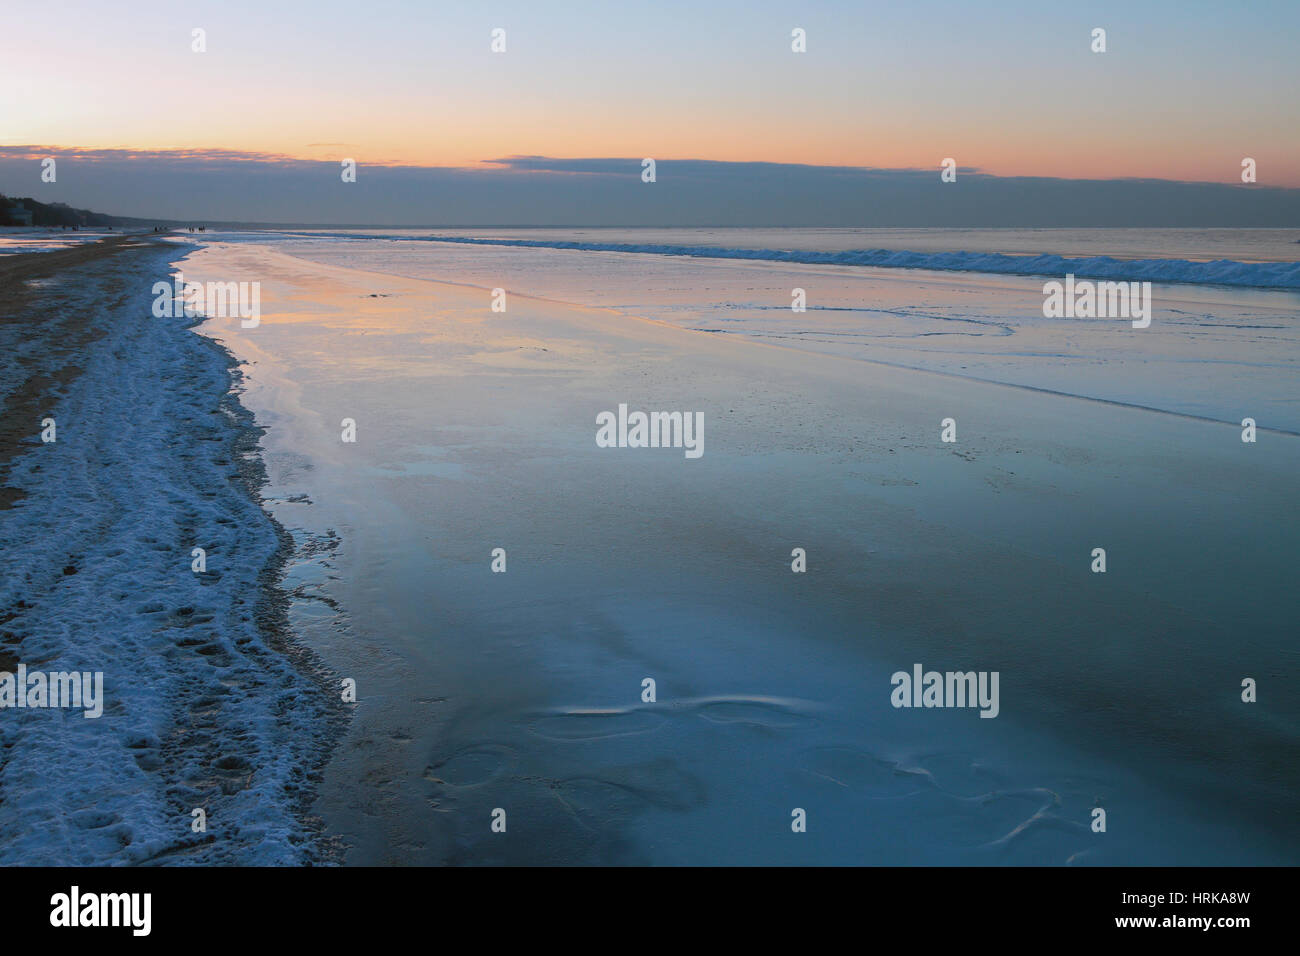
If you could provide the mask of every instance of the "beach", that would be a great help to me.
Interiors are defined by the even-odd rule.
[[[692,330],[618,311],[537,298],[512,285],[499,312],[489,283],[432,281],[289,256],[257,242],[215,243],[177,261],[189,281],[261,282],[263,314],[255,329],[217,318],[200,327],[240,361],[244,403],[262,427],[266,509],[296,542],[285,576],[291,630],[338,678],[356,681],[351,723],[335,744],[312,807],[351,864],[509,863],[1204,864],[1294,861],[1297,656],[1289,637],[1297,607],[1288,555],[1296,535],[1294,436],[1265,428],[1248,444],[1238,423],[988,382]],[[895,708],[891,674],[926,669],[999,673],[1002,701],[994,720],[970,708]],[[679,448],[600,448],[596,416],[619,408],[703,414],[703,455],[692,460]],[[1243,678],[1259,682],[1258,703],[1242,701]],[[794,548],[806,551],[806,572],[792,571]],[[806,832],[791,831],[793,811],[806,811]],[[1094,573],[1095,548],[1106,549],[1106,573]],[[1092,829],[1098,807],[1111,821],[1105,833]],[[956,442],[941,440],[944,419],[954,420]]]
[[[924,942],[1112,940],[1154,928],[1233,937],[1286,924],[1287,882],[1300,858],[1300,122],[1300,4],[1262,3],[1243,16],[1205,5],[755,3],[623,9],[611,4],[131,4],[69,0],[54,15],[11,18],[0,69],[0,844],[10,921],[19,935],[152,938],[185,949],[218,917],[273,947],[346,946],[388,928],[426,929],[429,900],[461,902],[411,876],[508,880],[523,867],[602,884],[566,894],[587,904],[645,898],[617,884],[653,867],[789,897],[792,884],[867,870],[874,919]],[[509,890],[512,911],[549,919],[552,897]],[[495,917],[500,893],[470,891]]]
[[[317,664],[285,630],[285,599],[276,582],[288,553],[286,540],[259,505],[258,429],[236,399],[231,357],[191,330],[194,318],[158,319],[152,312],[154,282],[167,279],[179,247],[137,235],[69,249],[0,259],[6,436],[0,521],[3,561],[0,637],[4,669],[102,675],[101,712],[53,709],[6,709],[0,728],[0,861],[23,865],[300,864],[332,858],[303,801],[329,748],[331,728],[347,718],[321,689]],[[206,555],[206,570],[195,573],[196,547]]]
[[[1126,322],[1082,331],[1038,323],[1029,309],[1041,278],[702,260],[590,250],[529,249],[498,288],[487,260],[399,242],[325,244],[241,234],[196,240],[139,235],[1,260],[7,437],[0,504],[4,667],[103,672],[103,715],[28,710],[7,712],[0,763],[0,859],[24,863],[444,865],[487,864],[1221,865],[1295,862],[1300,657],[1294,647],[1297,441],[1291,429],[1295,322],[1284,293],[1197,287],[1164,288],[1149,339]],[[177,272],[189,283],[246,283],[259,289],[259,316],[159,314]],[[972,675],[971,698],[927,701],[919,685],[927,673]],[[830,310],[784,317],[765,305],[795,282]],[[1233,388],[1263,408],[1254,442],[1243,442]],[[927,317],[944,314],[958,344],[934,352]],[[962,316],[1011,330],[984,343],[959,326]],[[638,411],[658,423],[652,448],[629,437]],[[700,321],[726,300],[741,332]],[[1068,378],[1073,350],[1087,352],[1098,373]],[[971,370],[951,358],[980,351],[988,364]]]

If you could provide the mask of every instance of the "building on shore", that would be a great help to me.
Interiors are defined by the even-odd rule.
[[[13,205],[7,210],[8,217],[12,220],[15,225],[24,226],[31,226],[33,223],[33,212],[27,209],[21,201],[15,201]]]

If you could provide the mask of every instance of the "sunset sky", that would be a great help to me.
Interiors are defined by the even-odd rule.
[[[454,3],[222,0],[218,2],[132,2],[128,18],[116,4],[88,1],[31,5],[26,16],[6,19],[0,61],[0,147],[161,150],[216,149],[335,162],[347,156],[367,165],[478,167],[500,157],[643,157],[931,170],[945,157],[992,175],[1103,179],[1135,177],[1236,184],[1243,156],[1257,159],[1260,185],[1300,187],[1300,56],[1300,3],[1165,2],[1062,3],[856,2]],[[1107,53],[1090,51],[1092,28],[1107,29]],[[794,27],[807,30],[807,53],[790,51]],[[491,30],[505,28],[507,52],[490,52]],[[195,27],[206,30],[206,53],[191,51]]]

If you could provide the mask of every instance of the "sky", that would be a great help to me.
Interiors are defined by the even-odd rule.
[[[388,193],[405,188],[407,209],[426,215],[445,206],[418,191],[441,182],[488,197],[508,185],[520,224],[558,212],[600,216],[561,198],[610,169],[559,169],[574,160],[629,161],[639,184],[639,159],[728,164],[737,198],[709,214],[788,216],[792,211],[761,194],[777,166],[806,187],[802,199],[825,208],[793,210],[811,220],[831,218],[857,182],[846,170],[926,171],[937,184],[940,161],[952,156],[969,182],[1176,181],[1239,187],[1242,158],[1256,159],[1259,189],[1300,189],[1300,3],[1137,0],[1122,3],[948,2],[600,2],[459,3],[332,0],[108,3],[10,0],[0,41],[0,191],[131,215],[271,221],[354,222],[360,194],[318,189],[348,157]],[[919,222],[951,210],[956,192],[934,190],[912,211]],[[64,157],[56,183],[40,182],[40,156]],[[362,218],[396,224],[402,200]],[[1165,191],[1150,216],[1167,219],[1179,210]],[[495,207],[460,218],[456,222],[497,222]],[[791,30],[806,30],[807,53],[791,52]],[[554,170],[523,166],[515,157],[543,157]],[[1091,51],[1096,27],[1106,29],[1106,53]],[[708,194],[702,189],[676,198],[684,210]],[[495,28],[505,29],[505,53],[490,50]],[[205,51],[193,51],[195,28],[204,30]],[[1054,204],[1088,198],[1065,190]],[[277,199],[255,184],[275,181]]]

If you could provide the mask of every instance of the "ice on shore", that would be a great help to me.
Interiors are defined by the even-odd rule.
[[[6,481],[22,493],[12,509],[0,510],[0,600],[6,671],[19,661],[46,671],[103,671],[104,716],[85,720],[80,710],[17,709],[0,712],[4,759],[0,769],[0,864],[51,865],[170,863],[297,864],[320,857],[299,815],[327,720],[319,689],[270,644],[262,624],[275,618],[262,586],[281,542],[276,529],[250,493],[251,418],[233,400],[227,354],[187,327],[191,320],[153,318],[151,285],[169,277],[178,248],[128,249],[45,280],[32,314],[3,326],[6,393],[31,376],[58,375],[65,362],[81,369],[43,405]],[[56,441],[40,441],[40,418],[55,419]],[[206,550],[206,573],[191,571],[194,547]],[[195,832],[195,809],[206,814],[206,831]]]

